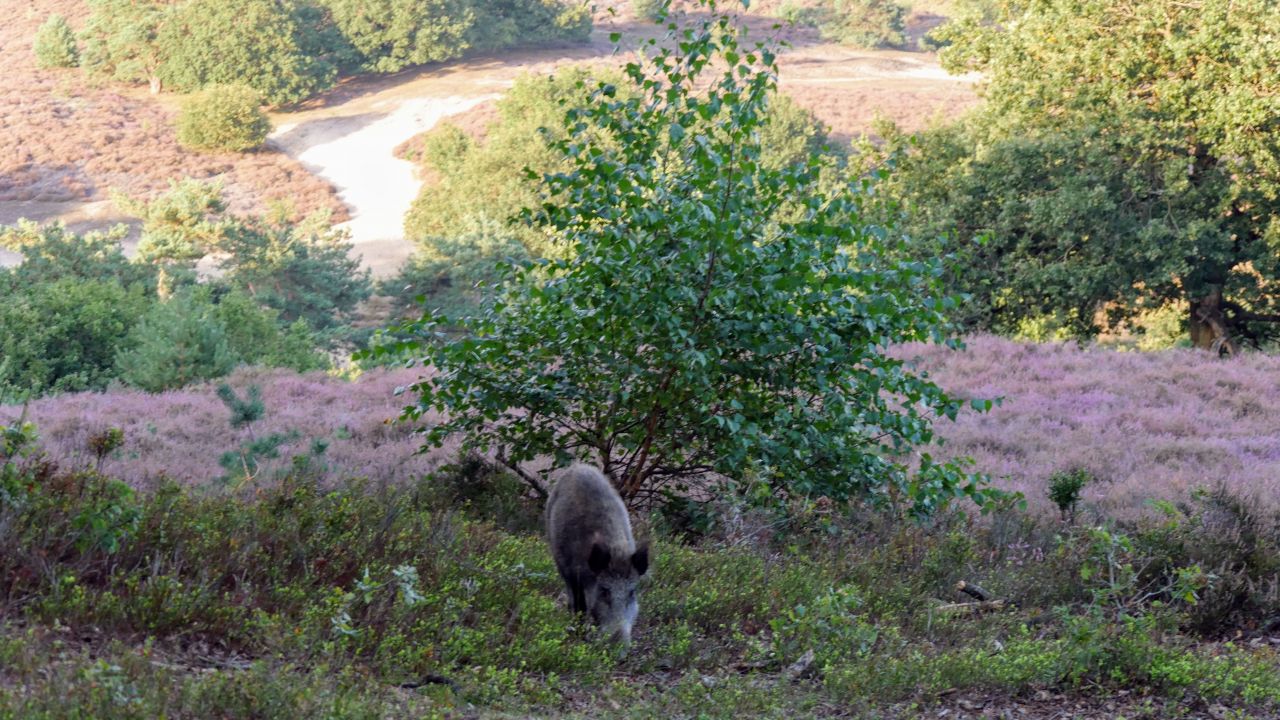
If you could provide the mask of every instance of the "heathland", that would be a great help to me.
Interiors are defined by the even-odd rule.
[[[1280,16],[1267,0],[960,0],[900,5],[892,0],[822,0],[726,6],[641,0],[590,7],[571,0],[38,0],[0,26],[0,550],[0,718],[798,717],[1265,718],[1280,714],[1280,332],[1280,80]],[[630,648],[613,645],[571,611],[542,533],[542,506],[556,469],[574,460],[596,463],[617,488],[653,555]]]

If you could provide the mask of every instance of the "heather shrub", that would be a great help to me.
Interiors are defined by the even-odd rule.
[[[1195,602],[1188,605],[1184,613],[1188,628],[1211,635],[1226,627],[1272,621],[1280,606],[1277,584],[1280,578],[1280,516],[1273,510],[1263,510],[1251,496],[1237,493],[1220,484],[1209,488],[1197,488],[1181,503],[1159,503],[1160,516],[1139,524],[1134,533],[1135,544],[1140,552],[1148,558],[1142,571],[1142,580],[1147,582],[1176,573],[1178,568],[1193,567],[1203,570],[1206,579],[1195,591]]]
[[[894,0],[825,0],[815,11],[816,22],[824,38],[844,44],[866,48],[902,46],[905,42],[905,8]]]
[[[261,108],[262,99],[258,92],[245,85],[217,85],[197,93],[185,101],[177,119],[177,136],[180,143],[192,149],[211,151],[245,151],[260,148],[271,129],[270,122]]]
[[[75,35],[66,21],[61,15],[53,14],[41,25],[34,38],[34,51],[38,66],[42,68],[65,68],[74,67],[79,64],[79,51]]]

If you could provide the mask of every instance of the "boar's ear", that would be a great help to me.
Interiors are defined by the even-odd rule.
[[[594,543],[588,558],[588,565],[592,572],[599,574],[603,573],[609,566],[611,561],[611,556],[609,550],[599,543]]]
[[[631,563],[639,575],[644,575],[647,571],[649,563],[649,547],[647,543],[639,546],[636,550],[631,559]]]

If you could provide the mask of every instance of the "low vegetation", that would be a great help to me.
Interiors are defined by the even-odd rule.
[[[141,221],[136,257],[120,252],[126,228],[83,234],[30,222],[0,229],[0,246],[24,256],[0,280],[0,718],[753,717],[936,717],[979,707],[985,715],[1109,717],[1280,716],[1280,505],[1276,498],[1278,360],[1244,348],[1274,348],[1277,163],[1273,12],[1263,0],[1150,1],[1123,7],[1081,0],[957,0],[959,19],[936,34],[949,68],[984,72],[988,104],[961,123],[912,137],[889,126],[851,155],[832,149],[814,116],[777,95],[774,50],[745,44],[729,17],[711,10],[619,72],[577,70],[518,82],[483,137],[446,126],[407,146],[432,176],[407,223],[422,250],[399,283],[425,295],[428,308],[343,372],[315,373],[364,338],[350,324],[372,287],[328,215],[234,210],[220,186],[186,179],[163,193],[115,193],[118,206]],[[587,9],[550,0],[435,2],[315,0],[94,1],[69,21],[28,13],[21,47],[0,54],[40,66],[47,113],[84,104],[83,73],[239,103],[228,129],[191,121],[202,148],[250,149],[266,130],[260,105],[300,103],[350,72],[387,72],[480,50],[584,38]],[[629,654],[606,642],[568,609],[541,530],[546,471],[576,458],[596,462],[628,502],[651,558]],[[829,37],[864,45],[901,43],[902,9],[880,0],[836,0],[811,14]],[[967,335],[961,327],[1039,338],[1104,338],[1122,348],[1162,347],[1178,337],[1202,349],[1145,353]],[[51,153],[34,142],[0,178],[0,194],[22,184]],[[66,193],[93,193],[91,159],[63,174]]]
[[[538,531],[539,513],[518,480],[471,460],[401,487],[355,482],[324,489],[302,465],[272,481],[242,480],[219,489],[189,490],[164,480],[141,490],[94,470],[61,468],[41,459],[33,425],[5,425],[0,453],[0,606],[6,621],[0,626],[0,714],[18,717],[353,717],[481,715],[737,717],[844,716],[851,710],[908,718],[969,696],[996,707],[1042,692],[1086,705],[1121,688],[1129,694],[1107,706],[1140,716],[1166,716],[1177,708],[1211,706],[1231,717],[1261,717],[1280,709],[1279,660],[1260,623],[1278,610],[1262,588],[1275,576],[1276,524],[1220,490],[1197,493],[1156,521],[1071,528],[1003,507],[982,520],[944,513],[928,525],[801,502],[762,514],[725,495],[696,512],[653,513],[647,524],[655,561],[631,652],[624,659],[571,616],[558,596],[562,587]],[[100,460],[117,451],[111,432],[102,432],[85,451]],[[961,579],[995,600],[983,606],[953,589]]]

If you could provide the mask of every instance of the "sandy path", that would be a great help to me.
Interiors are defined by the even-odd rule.
[[[508,54],[495,58],[479,58],[382,77],[360,78],[333,93],[324,107],[274,117],[277,127],[270,141],[338,188],[341,199],[348,205],[353,219],[344,224],[366,266],[378,277],[392,276],[412,251],[412,243],[403,239],[403,218],[423,185],[412,163],[393,157],[394,148],[406,140],[435,126],[439,121],[501,95],[521,73],[549,73],[559,66],[587,61],[621,63],[627,55],[613,55],[612,45],[598,37],[591,45]],[[892,51],[857,51],[832,45],[800,43],[780,57],[781,86],[843,134],[855,131],[845,125],[865,126],[878,110],[897,120],[917,107],[919,118],[907,118],[904,127],[914,129],[924,124],[926,99],[936,99],[935,105],[966,106],[975,77],[952,77],[941,69],[932,55]],[[604,27],[596,35],[608,35]]]
[[[393,275],[412,250],[412,245],[404,240],[403,220],[422,185],[412,163],[394,156],[395,147],[410,138],[435,126],[440,120],[467,110],[499,95],[489,93],[471,96],[423,97],[374,103],[363,112],[287,123],[278,127],[271,137],[272,143],[335,186],[341,199],[350,208],[352,219],[340,225],[350,231],[356,251],[377,277]]]

